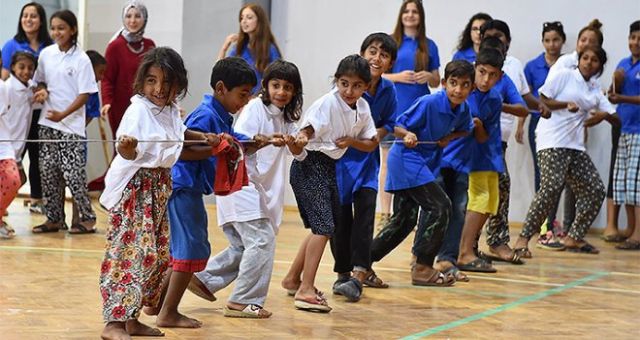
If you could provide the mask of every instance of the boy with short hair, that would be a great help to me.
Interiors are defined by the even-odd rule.
[[[470,156],[469,171],[469,200],[463,229],[460,241],[460,247],[457,263],[460,270],[467,271],[496,272],[489,260],[477,257],[474,248],[477,236],[490,215],[495,215],[498,211],[499,197],[498,176],[505,171],[502,157],[500,119],[502,108],[502,97],[494,87],[502,76],[503,56],[501,52],[495,49],[486,48],[479,51],[475,66],[475,81],[476,89],[472,92],[467,101],[474,117],[474,138],[469,140],[468,149]]]
[[[443,274],[432,267],[434,259],[441,245],[449,219],[452,204],[442,189],[435,181],[435,174],[439,171],[442,155],[442,150],[451,140],[468,135],[473,127],[468,105],[465,101],[473,88],[473,67],[467,61],[454,61],[447,64],[442,82],[443,90],[420,98],[396,120],[395,135],[403,140],[403,144],[397,143],[390,148],[388,163],[395,165],[389,168],[387,179],[386,190],[394,193],[394,213],[387,224],[374,239],[372,245],[372,261],[379,261],[396,247],[410,234],[417,222],[419,208],[423,209],[425,216],[419,223],[412,251],[416,258],[411,275],[413,285],[430,286],[452,286],[455,282],[455,278]]]
[[[339,275],[333,286],[333,294],[344,295],[349,301],[358,301],[361,295],[363,284],[376,288],[385,288],[389,286],[378,278],[371,268],[371,245],[375,216],[380,160],[379,148],[369,153],[350,148],[336,164],[336,175],[341,204],[340,218],[330,242],[332,253],[335,260],[334,271]],[[371,113],[377,132],[377,139],[381,140],[389,133],[393,133],[397,101],[395,87],[392,81],[382,78],[382,74],[390,70],[397,56],[397,44],[387,33],[373,33],[366,37],[360,48],[360,55],[369,62],[371,74],[371,83],[368,91],[363,94],[371,109]]]
[[[216,171],[217,157],[212,156],[213,151],[211,147],[206,145],[194,145],[185,148],[179,160],[172,169],[173,191],[168,203],[168,212],[171,231],[170,246],[172,263],[165,281],[168,285],[167,292],[157,318],[156,325],[163,327],[197,328],[201,326],[201,322],[180,314],[177,308],[193,274],[204,270],[210,255],[210,247],[207,229],[208,225],[203,196],[213,194]],[[238,112],[250,99],[253,88],[257,82],[255,73],[243,59],[236,57],[228,57],[217,62],[212,69],[210,83],[213,93],[205,95],[203,101],[185,120],[185,124],[189,130],[218,134],[221,138],[233,143],[232,136],[239,140],[248,140],[248,137],[234,132],[232,127],[233,119],[230,113]],[[264,145],[264,137],[257,134],[254,138],[256,143],[246,144],[248,153]]]

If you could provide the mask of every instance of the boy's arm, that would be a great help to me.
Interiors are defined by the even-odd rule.
[[[455,139],[465,137],[469,135],[469,131],[455,131],[437,141],[438,146],[442,148],[446,147],[450,141],[454,140]]]
[[[180,155],[180,160],[194,161],[207,159],[212,156],[212,148],[216,146],[220,143],[221,136],[211,133],[205,133],[187,129],[184,134],[185,141],[202,141],[202,143],[194,144],[193,143],[185,144]]]
[[[474,126],[473,131],[474,137],[478,143],[484,143],[489,139],[489,135],[484,127],[483,123],[479,118],[475,117],[473,118],[474,122]]]
[[[526,117],[529,113],[528,109],[522,105],[520,104],[509,104],[503,103],[502,107],[502,111],[516,116],[519,117]]]
[[[414,132],[409,131],[403,127],[398,125],[397,124],[394,128],[394,135],[398,138],[402,139],[405,146],[409,148],[413,148],[418,145],[417,144],[418,140],[417,141],[417,137]]]

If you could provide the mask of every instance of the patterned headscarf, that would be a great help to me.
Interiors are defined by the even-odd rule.
[[[121,34],[129,43],[134,43],[142,41],[144,32],[148,19],[148,14],[146,6],[139,0],[129,0],[123,7],[122,14],[122,18],[123,26],[116,34],[112,40],[118,37],[117,36]],[[126,27],[125,23],[127,12],[132,8],[137,9],[141,16],[143,20],[143,24],[141,28],[138,32],[129,32]]]

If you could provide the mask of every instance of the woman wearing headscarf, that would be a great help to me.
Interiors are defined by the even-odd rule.
[[[152,40],[143,37],[148,18],[147,9],[140,0],[130,0],[123,6],[122,17],[123,27],[115,34],[107,47],[105,55],[107,66],[101,85],[103,105],[101,111],[102,115],[107,115],[114,139],[120,122],[133,94],[132,84],[138,67],[145,53],[156,46]]]

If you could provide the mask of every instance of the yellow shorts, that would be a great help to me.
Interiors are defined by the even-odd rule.
[[[494,215],[498,212],[499,198],[499,175],[497,172],[489,171],[479,171],[469,173],[469,187],[468,191],[469,199],[467,209],[476,212],[486,214]]]

